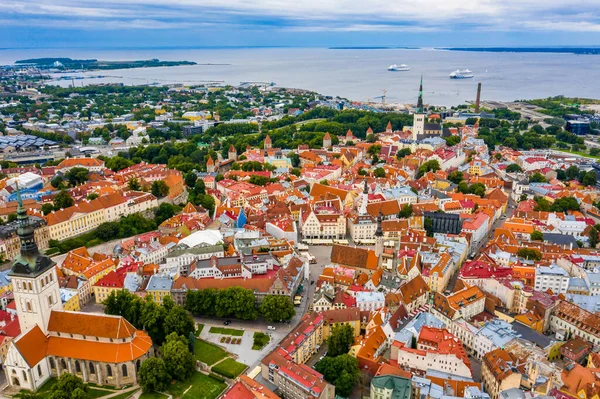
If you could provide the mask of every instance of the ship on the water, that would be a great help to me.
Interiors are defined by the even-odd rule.
[[[464,69],[466,70],[457,70],[451,73],[449,76],[452,79],[464,79],[473,78],[474,74],[468,69]]]
[[[398,64],[393,64],[388,67],[388,71],[409,71],[410,69],[407,64],[396,65]]]

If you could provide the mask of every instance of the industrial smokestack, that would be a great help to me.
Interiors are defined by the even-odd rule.
[[[480,104],[481,86],[482,86],[481,82],[478,83],[476,100],[475,109],[475,113],[479,113],[480,111]]]

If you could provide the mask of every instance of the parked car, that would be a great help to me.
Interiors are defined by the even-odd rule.
[[[267,330],[274,331],[277,329],[273,326],[269,326],[268,325]]]
[[[231,320],[226,320],[225,322],[224,320],[224,325],[230,325],[231,324]]]

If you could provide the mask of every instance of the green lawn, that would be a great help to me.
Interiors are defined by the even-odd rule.
[[[260,332],[255,332],[253,336],[254,340],[252,348],[254,350],[259,350],[269,343],[270,339],[270,338],[267,334]]]
[[[236,361],[234,359],[228,358],[218,364],[211,369],[212,371],[222,375],[229,378],[235,378],[239,375],[248,367],[244,364]]]
[[[244,332],[243,330],[233,329],[234,328],[215,327],[211,327],[209,331],[211,333],[224,335],[239,336],[243,336]]]
[[[227,352],[217,346],[204,341],[199,339],[195,340],[195,358],[200,361],[205,363],[210,366],[214,364],[218,361],[228,356]]]
[[[191,378],[183,382],[178,382],[170,386],[168,391],[174,398],[189,399],[216,399],[227,386],[226,384],[217,381],[199,372],[194,372]],[[183,393],[188,390],[186,394]],[[187,389],[191,386],[191,389]],[[142,398],[146,399],[150,398]]]
[[[166,399],[167,397],[167,396],[157,392],[150,392],[146,393],[142,393],[142,394],[139,399]]]
[[[573,154],[578,155],[589,158],[596,159],[600,159],[600,156],[593,156],[586,152],[580,151],[574,151],[570,149],[563,149],[556,147],[554,147],[551,149],[565,153]]]

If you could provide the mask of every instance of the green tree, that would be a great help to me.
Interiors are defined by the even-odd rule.
[[[595,186],[597,181],[597,173],[594,171],[588,171],[590,172],[586,172],[581,181],[581,183],[585,186]]]
[[[162,180],[157,180],[152,183],[151,190],[152,194],[158,198],[162,198],[166,196],[169,192],[169,188],[167,184]]]
[[[464,180],[464,176],[463,172],[457,170],[452,172],[448,175],[448,180],[456,184],[458,184],[462,181]]]
[[[63,373],[58,379],[55,385],[52,386],[47,397],[49,399],[84,399],[88,398],[88,387],[81,378],[69,373]]]
[[[249,180],[248,182],[255,185],[264,186],[269,182],[269,178],[259,175],[252,175]]]
[[[59,190],[63,188],[64,188],[64,186],[63,177],[59,176],[55,176],[51,181],[51,186]]]
[[[91,201],[92,200],[97,199],[99,197],[98,193],[93,192],[89,194],[88,194],[86,198]]]
[[[566,169],[565,174],[567,180],[572,180],[577,179],[577,178],[579,174],[579,169],[577,166],[573,165]]]
[[[269,322],[287,321],[291,320],[296,313],[293,305],[290,299],[290,297],[282,295],[266,295],[259,308],[260,312],[265,318]]]
[[[520,248],[517,253],[517,255],[523,258],[528,260],[539,261],[542,259],[542,255],[540,251],[536,249],[524,248]]]
[[[177,208],[173,205],[167,202],[163,202],[155,211],[155,220],[157,225],[159,225],[166,220],[172,217],[176,214]]]
[[[109,159],[105,162],[105,166],[115,172],[129,167],[133,165],[134,164],[131,160],[124,158],[120,156],[116,156]]]
[[[549,211],[551,206],[550,202],[546,199],[542,197],[534,197],[534,201],[536,202],[536,206],[534,208],[535,211]]]
[[[522,168],[517,164],[512,163],[507,166],[506,171],[508,173],[522,172]]]
[[[128,183],[128,186],[129,190],[135,191],[139,191],[141,190],[141,186],[138,179],[136,178],[131,178]]]
[[[352,391],[354,385],[358,382],[360,369],[357,358],[356,358],[346,354],[335,357],[331,357],[327,356],[316,364],[315,369],[324,376],[325,380],[326,380],[334,385],[336,389],[336,394],[344,397],[348,397]]]
[[[353,344],[355,335],[354,330],[352,326],[348,324],[344,325],[334,325],[330,336],[327,341],[328,345],[328,349],[327,356],[334,357],[348,353],[352,344]]]
[[[46,203],[42,205],[41,210],[44,215],[48,215],[50,213],[54,210],[54,206],[53,205],[49,203]]]
[[[70,185],[73,186],[79,185],[85,183],[88,179],[88,171],[86,168],[78,167],[74,167],[69,170],[65,175],[65,177],[69,182]]]
[[[376,157],[380,152],[381,149],[381,145],[377,144],[373,145],[372,145],[368,148],[367,152],[370,156],[372,158]]]
[[[72,198],[68,192],[64,189],[62,189],[54,198],[54,209],[56,210],[65,209],[69,207],[73,206],[74,202]]]
[[[553,204],[550,206],[549,210],[553,212],[559,212],[576,211],[580,210],[580,205],[576,198],[572,197],[562,197],[555,200]]]
[[[385,178],[386,176],[386,170],[381,167],[379,167],[374,170],[374,176],[377,178]]]
[[[414,213],[413,208],[411,204],[404,204],[398,215],[399,218],[404,218],[402,219],[410,218]]]
[[[439,170],[440,170],[440,166],[438,160],[434,159],[426,162],[421,165],[418,169],[417,178],[421,178],[424,174],[430,172],[430,171],[435,172]]]
[[[403,148],[399,150],[396,155],[397,159],[399,160],[411,154],[411,152],[410,148]]]
[[[444,141],[445,140],[447,145],[449,146],[453,146],[459,143],[460,142],[460,138],[461,137],[452,135],[453,136],[444,137]]]
[[[534,230],[530,235],[530,240],[535,241],[542,241],[544,240],[544,236],[542,232],[537,230]]]
[[[589,243],[591,248],[596,248],[597,245],[599,241],[599,232],[598,230],[595,226],[591,228],[589,234]]]
[[[189,334],[194,332],[195,328],[195,324],[194,321],[183,307],[178,305],[173,305],[168,311],[168,313],[165,319],[165,330],[166,334],[176,333],[177,335],[184,336],[189,336]]]
[[[191,172],[187,172],[184,176],[184,181],[187,186],[191,188],[194,188],[197,178],[197,175],[193,172],[189,171]]]
[[[546,182],[546,177],[539,172],[537,172],[530,176],[529,181],[531,183],[536,183],[540,182],[542,183]]]
[[[140,386],[142,387],[143,391],[147,393],[155,391],[161,392],[166,390],[170,381],[170,378],[164,360],[156,357],[150,357],[143,361],[138,372],[138,377],[140,381]]]
[[[166,371],[172,379],[182,381],[190,377],[194,370],[194,364],[195,362],[193,354],[189,351],[188,344],[188,339],[184,336],[180,336],[173,332],[166,337],[166,341],[161,347],[161,352],[165,365]]]

